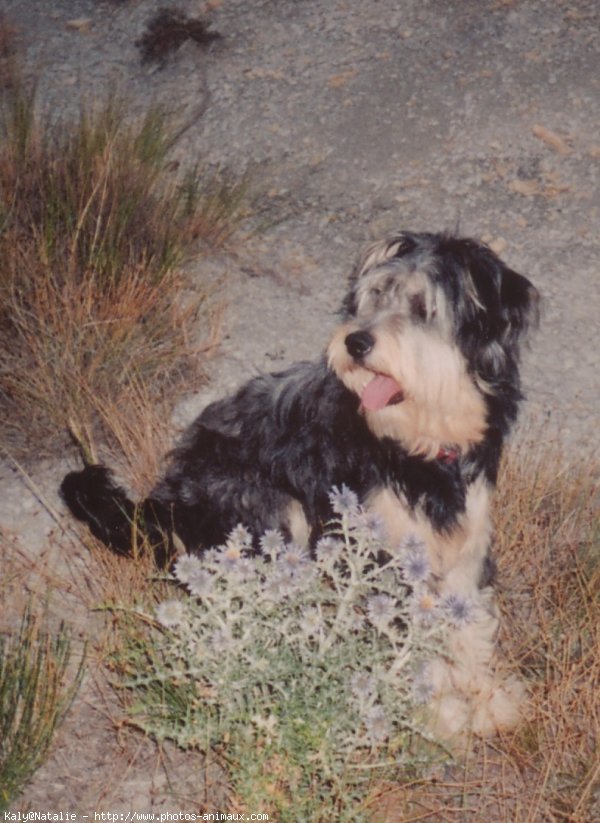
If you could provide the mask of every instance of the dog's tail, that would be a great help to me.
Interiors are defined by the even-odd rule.
[[[149,499],[137,504],[130,500],[125,491],[117,485],[109,469],[100,465],[87,465],[83,470],[67,474],[60,487],[60,494],[73,515],[87,524],[92,534],[114,552],[125,555],[132,555],[140,537],[150,545],[160,568],[164,567],[173,553],[166,521],[168,512],[156,501]]]

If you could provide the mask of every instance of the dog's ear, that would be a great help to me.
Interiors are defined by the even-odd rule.
[[[456,276],[461,278],[465,288],[466,300],[463,304],[462,320],[459,335],[461,343],[473,368],[487,380],[492,381],[501,377],[518,362],[520,346],[528,330],[537,324],[539,300],[538,292],[528,279],[504,264],[490,248],[476,241],[464,240],[455,241],[449,240],[452,253],[448,256],[456,265]]]
[[[529,328],[538,324],[539,318],[539,292],[527,278],[501,263],[500,299],[502,311],[508,323],[507,332],[512,336],[519,335]]]
[[[470,276],[475,292],[475,303],[485,310],[486,319],[480,318],[483,328],[487,327],[487,332],[490,337],[504,342],[517,343],[522,334],[537,324],[539,313],[539,295],[537,290],[528,279],[504,264],[494,252],[486,246],[472,241],[464,241],[462,247],[463,263]]]

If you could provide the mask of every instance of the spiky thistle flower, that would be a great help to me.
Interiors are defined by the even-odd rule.
[[[475,605],[473,601],[470,597],[461,595],[457,593],[449,593],[441,600],[441,608],[446,616],[450,624],[456,628],[460,628],[469,624],[473,621],[475,614]]]
[[[174,564],[173,571],[178,581],[184,585],[187,584],[191,576],[192,576],[202,569],[202,565],[198,556],[187,553],[180,556]]]
[[[184,608],[182,602],[174,599],[161,602],[156,609],[156,619],[161,625],[167,628],[176,628],[183,625],[184,617]]]
[[[333,511],[341,516],[357,514],[359,506],[357,495],[345,485],[342,485],[341,488],[334,487],[329,495],[330,501]]]
[[[381,744],[390,737],[391,727],[386,716],[383,706],[380,704],[375,704],[368,709],[363,717],[363,721],[366,729],[368,738],[372,746],[377,746]]]
[[[367,615],[372,624],[378,629],[386,628],[396,616],[397,612],[395,599],[387,594],[380,593],[370,597],[367,602]]]

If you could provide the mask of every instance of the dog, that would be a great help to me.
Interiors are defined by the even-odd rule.
[[[381,518],[390,543],[412,533],[425,543],[438,595],[461,594],[475,604],[476,619],[452,633],[447,656],[433,664],[435,728],[447,739],[468,729],[485,736],[516,724],[523,696],[522,684],[496,669],[494,642],[498,620],[491,581],[492,575],[490,502],[504,442],[516,418],[522,396],[519,374],[520,348],[537,319],[538,293],[529,280],[506,265],[485,244],[447,234],[402,232],[369,246],[354,268],[343,304],[341,322],[322,357],[314,362],[300,362],[281,372],[256,376],[231,397],[210,404],[191,425],[171,455],[166,472],[147,499],[135,505],[104,466],[90,465],[65,477],[60,493],[75,517],[87,523],[93,534],[116,552],[131,553],[133,534],[142,529],[155,547],[158,563],[165,564],[181,544],[193,554],[222,543],[237,524],[245,524],[257,541],[266,530],[277,529],[296,544],[313,547],[332,516],[330,491],[345,486],[357,493],[362,504]]]

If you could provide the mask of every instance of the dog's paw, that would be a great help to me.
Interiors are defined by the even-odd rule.
[[[480,737],[490,737],[502,732],[509,731],[517,727],[523,715],[526,701],[526,691],[524,683],[515,676],[510,675],[503,679],[498,676],[493,676],[483,684],[478,693],[473,694],[471,726],[473,733]]]
[[[477,681],[471,679],[468,685],[461,678],[456,679],[452,664],[441,660],[435,663],[433,669],[435,684],[433,697],[428,706],[428,729],[434,736],[456,748],[463,748],[471,735],[483,738],[489,738],[517,727],[523,716],[526,703],[526,691],[524,683],[513,675],[504,676],[490,672],[481,672]]]

